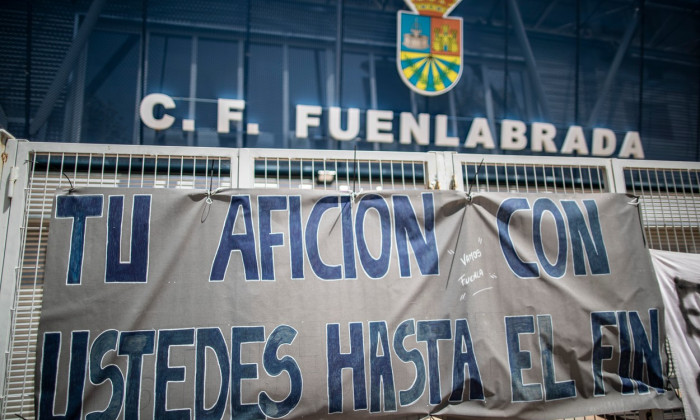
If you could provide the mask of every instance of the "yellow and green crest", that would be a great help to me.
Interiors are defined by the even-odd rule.
[[[462,19],[446,17],[461,0],[405,0],[414,13],[399,10],[397,28],[397,67],[402,80],[413,90],[421,95],[434,96],[447,92],[457,84],[462,72]]]

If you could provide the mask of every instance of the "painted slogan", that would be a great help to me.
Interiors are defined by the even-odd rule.
[[[39,419],[196,418],[334,418],[457,416],[467,417],[556,418],[639,409],[680,407],[674,392],[669,391],[662,302],[644,244],[637,209],[625,195],[476,194],[442,191],[387,191],[350,194],[341,192],[278,190],[231,190],[208,193],[158,189],[86,188],[57,193],[50,228],[36,374],[36,411]]]

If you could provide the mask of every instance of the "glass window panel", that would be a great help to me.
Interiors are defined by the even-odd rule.
[[[249,81],[246,102],[248,109],[248,123],[258,123],[260,134],[248,136],[245,147],[281,147],[283,122],[282,85],[282,76],[283,64],[281,59],[282,55],[282,47],[278,45],[250,44],[250,58],[248,75]]]
[[[177,108],[168,110],[167,114],[173,116],[176,120],[170,129],[157,132],[149,128],[144,128],[143,144],[172,145],[188,145],[188,133],[182,131],[182,119],[195,117],[189,113],[190,77],[190,72],[192,56],[192,38],[167,35],[151,34],[150,39],[148,56],[146,94],[155,93],[162,93],[172,97]],[[159,119],[167,111],[161,107],[157,106],[154,111],[154,116]]]
[[[377,104],[379,109],[386,110],[391,110],[395,112],[410,111],[411,107],[410,91],[399,77],[395,56],[376,56],[375,64],[375,68],[377,92]]]
[[[227,98],[232,99],[241,98],[238,85],[239,42],[234,40],[220,40],[200,38],[198,42],[197,61],[197,97],[207,99]]]
[[[312,105],[325,105],[326,81],[327,70],[326,61],[326,50],[302,48],[289,48],[289,68],[290,90],[290,99],[292,104],[301,103]]]
[[[148,61],[148,72],[146,93],[163,93],[173,97],[188,97],[190,90],[190,75],[192,43],[191,38],[152,34],[150,38]]]
[[[483,82],[480,66],[465,65],[461,78],[457,85],[452,91],[455,98],[456,113],[458,117],[467,117],[472,116],[483,117],[487,116],[486,103],[485,99],[486,95],[486,89]]]
[[[230,133],[222,134],[217,133],[217,102],[219,98],[230,99],[238,99],[242,97],[238,84],[238,78],[240,62],[239,55],[241,46],[239,41],[233,40],[221,40],[201,38],[198,40],[197,57],[197,81],[196,94],[197,98],[195,115],[197,140],[196,144],[200,146],[214,147],[223,146],[233,147],[237,145],[238,128],[235,124],[231,124]]]
[[[432,115],[440,114],[451,115],[450,103],[449,98],[450,92],[447,92],[440,95],[432,96],[424,96],[417,94],[415,100],[417,104],[418,113],[428,113]]]
[[[341,105],[344,108],[355,108],[366,109],[370,108],[370,87],[369,64],[369,58],[368,54],[351,53],[343,53],[342,78]]]
[[[92,34],[89,42],[86,68],[81,142],[132,143],[133,138],[137,85],[136,87],[139,57],[139,35],[96,30]]]
[[[323,107],[327,106],[326,96],[328,71],[326,50],[303,48],[289,48],[289,89],[290,133],[290,138],[286,143],[295,148],[317,148],[326,146],[325,127],[310,128],[309,139],[296,139],[294,133],[296,114],[296,106],[301,104],[306,105],[319,105]]]

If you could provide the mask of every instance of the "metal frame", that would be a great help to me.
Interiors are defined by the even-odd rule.
[[[330,151],[326,150],[247,149],[239,149],[239,167],[238,188],[278,188],[284,183],[269,181],[283,174],[287,179],[286,185],[300,188],[317,189],[352,190],[351,185],[354,184],[357,191],[366,188],[411,189],[436,188],[441,181],[437,178],[438,153],[388,152],[341,150]],[[409,172],[413,176],[407,176],[405,171],[400,175],[383,177],[388,165],[392,167],[410,165],[415,169]],[[302,166],[300,175],[280,172],[280,167],[292,168],[292,162]],[[332,171],[335,178],[331,181],[320,179],[318,171]],[[414,176],[417,172],[421,175],[417,180]]]
[[[126,145],[117,146],[84,144],[33,143],[11,140],[7,142],[8,163],[2,167],[2,194],[4,202],[0,226],[6,238],[0,277],[0,329],[0,342],[0,418],[14,418],[15,413],[25,418],[33,418],[35,343],[41,305],[46,236],[53,192],[57,188],[73,186],[111,186],[204,189],[209,187],[232,186],[238,172],[238,149],[208,148],[148,147]],[[227,162],[228,173],[221,174],[221,164],[216,177],[227,181],[225,185],[213,184],[209,176],[213,171],[208,170],[216,159]],[[8,183],[11,173],[19,171],[16,182]],[[197,167],[197,159],[205,162],[204,170]],[[180,168],[180,173],[171,173],[171,167]],[[140,164],[140,172],[132,173],[132,169]],[[110,173],[104,170],[108,162],[110,166]],[[124,164],[120,167],[120,157]]]
[[[469,187],[484,191],[556,192],[571,193],[618,192],[611,159],[581,158],[569,158],[545,156],[533,156],[454,154],[452,164],[454,175],[455,189],[469,191]],[[490,182],[488,168],[503,169],[507,184],[502,186],[498,176],[495,184]],[[598,186],[594,187],[591,181],[598,182]]]
[[[0,215],[0,235],[5,235],[5,245],[0,259],[0,418],[33,418],[35,345],[42,298],[45,245],[53,193],[56,187],[79,186],[110,186],[200,189],[224,187],[245,188],[304,188],[334,191],[358,191],[372,189],[452,189],[466,192],[491,191],[585,194],[604,192],[633,193],[640,197],[642,215],[648,242],[652,247],[666,247],[695,253],[700,250],[700,163],[553,157],[456,154],[451,152],[431,152],[425,153],[328,150],[239,149],[60,143],[32,143],[9,138],[5,146],[6,159],[0,168],[0,193],[3,205]],[[669,233],[663,242],[650,240],[659,232],[655,217],[660,215],[674,222],[675,236]],[[632,174],[646,171],[659,175],[659,181],[639,189]],[[684,181],[682,188],[669,182],[669,174]],[[661,413],[666,418],[683,418],[683,412]],[[624,413],[620,418],[641,418],[641,413]]]
[[[700,163],[622,160],[613,160],[613,169],[618,190],[639,197],[641,215],[644,227],[645,238],[649,247],[689,253],[700,253]]]
[[[16,196],[17,186],[10,178],[16,163],[18,142],[12,139],[6,139],[3,135],[2,142],[2,154],[8,158],[3,160],[0,169],[0,194],[2,194],[2,214],[0,218],[0,233],[5,240],[5,246],[2,251],[2,256],[0,268],[0,307],[8,308],[0,312],[0,346],[0,373],[0,408],[3,404],[5,393],[5,374],[6,358],[9,352],[9,348],[5,343],[9,343],[11,326],[10,318],[13,308],[14,286],[15,280],[14,263],[18,257],[17,247],[20,242],[20,238],[16,229],[9,229],[9,226],[20,226],[20,221],[17,215],[21,209],[12,206],[12,196]],[[4,281],[5,277],[9,280]]]

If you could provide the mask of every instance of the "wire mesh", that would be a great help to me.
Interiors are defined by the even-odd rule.
[[[366,190],[398,189],[402,190],[411,189],[425,189],[425,174],[426,170],[424,161],[349,159],[334,159],[330,158],[316,159],[265,157],[255,159],[255,188],[276,188],[313,189],[360,192]]]
[[[606,183],[604,169],[599,166],[541,164],[515,163],[486,163],[470,162],[462,164],[463,183],[466,191],[477,192],[517,192],[536,193],[540,192],[559,193],[597,193],[609,191],[609,187]]]
[[[231,162],[228,156],[194,156],[74,153],[39,153],[29,155],[29,177],[26,189],[21,254],[18,285],[16,292],[7,376],[3,418],[14,418],[18,415],[26,419],[34,419],[34,371],[36,360],[36,345],[39,321],[43,298],[43,284],[50,217],[55,191],[60,188],[99,187],[158,188],[208,189],[232,187]]]
[[[700,246],[700,171],[689,169],[671,169],[630,167],[625,169],[624,174],[627,191],[640,198],[640,212],[643,220],[645,237],[650,248],[689,253],[699,253]]]

